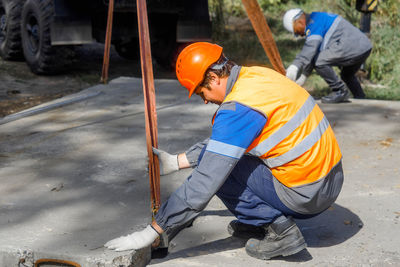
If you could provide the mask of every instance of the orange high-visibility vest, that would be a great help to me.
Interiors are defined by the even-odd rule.
[[[273,70],[260,67],[242,67],[238,78],[224,102],[234,101],[248,106],[266,115],[267,122],[261,133],[246,150],[247,153],[257,156],[262,159],[271,170],[273,175],[283,184],[288,187],[300,186],[314,182],[326,176],[329,172],[342,158],[341,152],[329,122],[319,107],[305,89]]]

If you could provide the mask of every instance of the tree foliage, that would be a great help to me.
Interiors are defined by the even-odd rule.
[[[374,83],[380,84],[394,92],[393,90],[397,90],[395,99],[400,98],[400,64],[397,62],[400,57],[400,33],[399,29],[400,21],[400,0],[380,0],[376,12],[372,14],[371,31],[370,38],[373,45],[373,49],[371,54],[367,61],[366,65],[368,72],[368,79]],[[318,11],[323,11],[335,13],[342,16],[358,28],[360,25],[360,19],[361,13],[355,9],[356,0],[327,0],[323,1],[313,0],[258,0],[278,44],[283,59],[288,61],[283,63],[287,65],[301,48],[301,40],[296,40],[289,34],[284,31],[281,20],[284,13],[288,9],[297,7],[301,8],[307,12]],[[256,38],[243,37],[243,33],[235,32],[227,33],[227,29],[233,29],[232,25],[229,25],[230,18],[234,17],[246,20],[247,16],[241,0],[209,0],[215,30],[218,34],[219,39],[223,44],[242,49],[231,49],[246,59],[242,61],[265,64],[265,57],[261,56],[263,52]]]

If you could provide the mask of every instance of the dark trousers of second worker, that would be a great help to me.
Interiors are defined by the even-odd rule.
[[[322,65],[315,65],[314,67],[317,73],[326,81],[330,88],[334,91],[345,90],[346,86],[352,93],[355,98],[365,98],[365,94],[355,74],[368,57],[371,51],[371,49],[361,55],[353,58],[344,60],[330,64]],[[339,78],[332,67],[337,65],[341,70]]]

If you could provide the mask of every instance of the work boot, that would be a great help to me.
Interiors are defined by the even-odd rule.
[[[333,91],[328,95],[321,98],[321,102],[324,103],[334,103],[347,102],[349,95],[349,91],[346,89],[348,88],[344,88],[339,90]]]
[[[229,223],[229,224],[227,228],[229,234],[235,237],[243,238],[247,239],[252,238],[262,238],[265,236],[265,232],[264,227],[260,226],[256,226],[239,222],[238,220],[234,220]]]
[[[247,241],[246,246],[246,250],[247,254],[253,257],[260,259],[267,260],[274,257],[279,256],[288,256],[297,253],[306,248],[306,243],[299,229],[295,223],[292,218],[287,218],[282,216],[277,219],[271,224],[265,227],[266,233],[265,237],[260,240],[252,238]]]

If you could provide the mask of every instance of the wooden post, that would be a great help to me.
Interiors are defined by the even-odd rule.
[[[112,34],[113,16],[114,4],[114,0],[109,0],[108,14],[106,31],[105,44],[104,50],[103,63],[101,80],[105,85],[107,82],[108,78],[109,60],[110,54],[111,38]]]
[[[146,0],[137,0],[137,10],[139,34],[141,64],[143,87],[145,109],[146,129],[146,135],[147,147],[149,162],[149,173],[151,197],[151,204],[153,219],[160,206],[160,174],[158,158],[153,155],[152,147],[158,147],[157,132],[157,120],[154,81],[152,63],[148,22]]]
[[[257,0],[241,0],[246,10],[247,14],[258,37],[260,42],[264,49],[274,69],[284,75],[285,75],[286,71],[284,67],[278,50],[270,29],[260,7]]]

